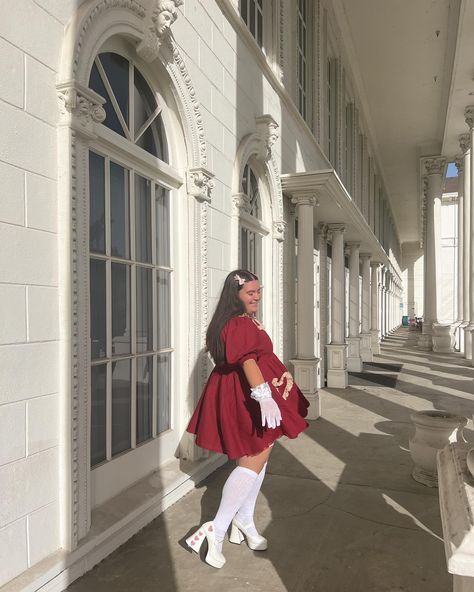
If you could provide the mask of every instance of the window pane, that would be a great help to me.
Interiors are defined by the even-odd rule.
[[[261,12],[257,12],[257,26],[256,39],[259,46],[259,47],[263,47],[263,16]]]
[[[106,372],[107,368],[106,364],[91,367],[91,466],[98,464],[106,459]]]
[[[148,268],[137,267],[136,287],[137,291],[136,304],[136,340],[137,352],[143,352],[153,350],[152,298],[152,270]]]
[[[106,265],[105,261],[90,259],[90,324],[91,356],[92,359],[104,358],[106,355]]]
[[[152,403],[153,383],[152,379],[153,357],[139,357],[137,360],[137,367],[136,402],[137,406],[136,415],[137,419],[136,432],[136,438],[137,444],[146,440],[152,437]]]
[[[92,68],[89,83],[89,87],[96,92],[106,100],[106,102],[103,106],[106,113],[106,117],[103,124],[117,133],[125,137],[125,134],[123,128],[118,118],[104,84],[100,76],[97,66],[94,64]]]
[[[157,101],[150,87],[140,72],[135,67],[134,72],[134,101],[135,135],[141,128],[155,110],[157,106]]]
[[[125,121],[129,126],[129,64],[128,60],[117,54],[108,52],[100,54],[99,58],[107,76],[108,80]]]
[[[156,186],[155,196],[156,202],[156,259],[157,265],[166,266],[170,266],[170,242],[169,229],[170,223],[169,200],[169,191],[160,186]]]
[[[248,0],[240,0],[240,13],[242,18],[247,25],[248,23],[248,12],[247,8],[248,4]]]
[[[130,359],[112,362],[112,455],[115,455],[131,447],[131,360]]]
[[[89,231],[90,237],[89,244],[91,252],[105,253],[105,175],[104,158],[92,152],[89,152],[89,196],[90,202]]]
[[[151,262],[151,181],[138,175],[135,175],[135,247],[136,248],[135,257],[136,261]]]
[[[158,376],[157,391],[158,395],[157,400],[157,433],[160,433],[170,428],[170,394],[171,372],[171,353],[167,353],[157,356],[157,370]]]
[[[249,9],[250,15],[249,24],[248,22],[249,29],[255,39],[256,37],[256,11],[255,0],[250,0],[250,4]]]
[[[130,314],[131,305],[130,296],[130,266],[117,263],[112,263],[111,267],[112,283],[112,355],[121,355],[130,353],[131,349],[130,345],[131,341]]]
[[[161,349],[171,347],[171,339],[170,294],[170,272],[164,271],[157,271],[157,319],[158,349]]]
[[[111,255],[115,257],[130,258],[130,241],[129,234],[130,230],[129,213],[129,171],[116,163],[110,162],[110,197],[111,219]]]

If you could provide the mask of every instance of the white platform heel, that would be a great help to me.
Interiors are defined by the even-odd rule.
[[[186,539],[186,543],[190,549],[198,553],[204,540],[207,539],[208,549],[205,560],[208,564],[218,569],[222,568],[226,561],[224,556],[216,547],[214,528],[213,522],[211,521],[203,524],[196,532]]]
[[[268,547],[268,543],[267,539],[260,535],[250,535],[248,532],[248,527],[244,526],[238,519],[234,517],[231,528],[231,533],[229,539],[230,542],[236,544],[241,544],[246,539],[249,548],[255,551],[265,551]]]

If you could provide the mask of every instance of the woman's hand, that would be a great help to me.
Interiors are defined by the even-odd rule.
[[[251,393],[250,396],[260,404],[260,407],[262,419],[262,426],[268,425],[268,427],[273,429],[280,425],[281,421],[281,412],[276,402],[272,397],[270,388],[267,382],[265,382],[251,389]]]

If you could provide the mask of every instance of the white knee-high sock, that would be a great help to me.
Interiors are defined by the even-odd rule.
[[[237,466],[230,474],[224,485],[220,505],[216,515],[213,521],[215,532],[216,544],[221,552],[225,534],[230,524],[236,513],[248,496],[251,491],[258,476],[257,473],[244,467]]]
[[[236,516],[243,526],[246,526],[249,534],[254,536],[258,534],[254,524],[254,514],[257,498],[260,491],[263,480],[264,480],[267,464],[266,462],[262,469],[258,475],[249,494],[242,505],[239,509]]]

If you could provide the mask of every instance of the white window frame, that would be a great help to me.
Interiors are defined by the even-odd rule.
[[[156,351],[156,327],[154,323],[153,332],[153,350],[142,355],[153,356],[153,401],[152,438],[137,445],[135,435],[136,422],[135,409],[136,402],[134,384],[136,363],[132,362],[131,425],[131,448],[111,458],[110,440],[111,434],[107,435],[107,460],[91,468],[91,507],[97,506],[156,469],[158,465],[173,458],[179,443],[179,434],[177,430],[179,405],[176,396],[176,361],[175,348],[165,350],[173,352],[171,356],[170,397],[170,428],[160,434],[156,434],[156,379],[157,355],[166,351]],[[103,125],[97,125],[97,139],[89,143],[89,150],[105,156],[133,172],[149,179],[170,191],[170,229],[177,216],[175,204],[178,198],[176,189],[181,186],[182,180],[178,170],[171,165],[161,161]],[[159,84],[150,68],[138,61],[132,50],[126,43],[116,39],[110,39],[100,49],[99,53],[110,51],[117,53],[136,65],[158,97],[159,104],[163,106],[164,127],[168,143],[169,158],[173,163],[173,138],[171,120],[166,108],[166,102],[157,90]],[[170,232],[170,249],[171,277],[170,298],[171,320],[171,344],[175,346],[176,340],[173,305],[176,300],[175,293],[175,269],[173,269],[177,247],[175,233]],[[111,377],[110,362],[106,362],[109,367],[107,371],[107,430],[109,433],[111,418]],[[137,309],[134,305],[135,287],[132,274],[131,296],[132,334],[134,329],[134,316]],[[132,215],[132,195],[130,195],[130,228],[131,232],[130,241],[132,245],[135,230]],[[152,284],[153,320],[156,320],[156,280]],[[131,354],[123,357],[131,359],[142,356],[132,350]],[[155,225],[154,208],[154,199],[152,194],[152,225]],[[155,251],[152,244],[152,264],[156,270]],[[107,274],[108,289],[110,289],[110,274]],[[95,253],[87,257],[101,258]],[[116,360],[107,356],[107,360]]]

